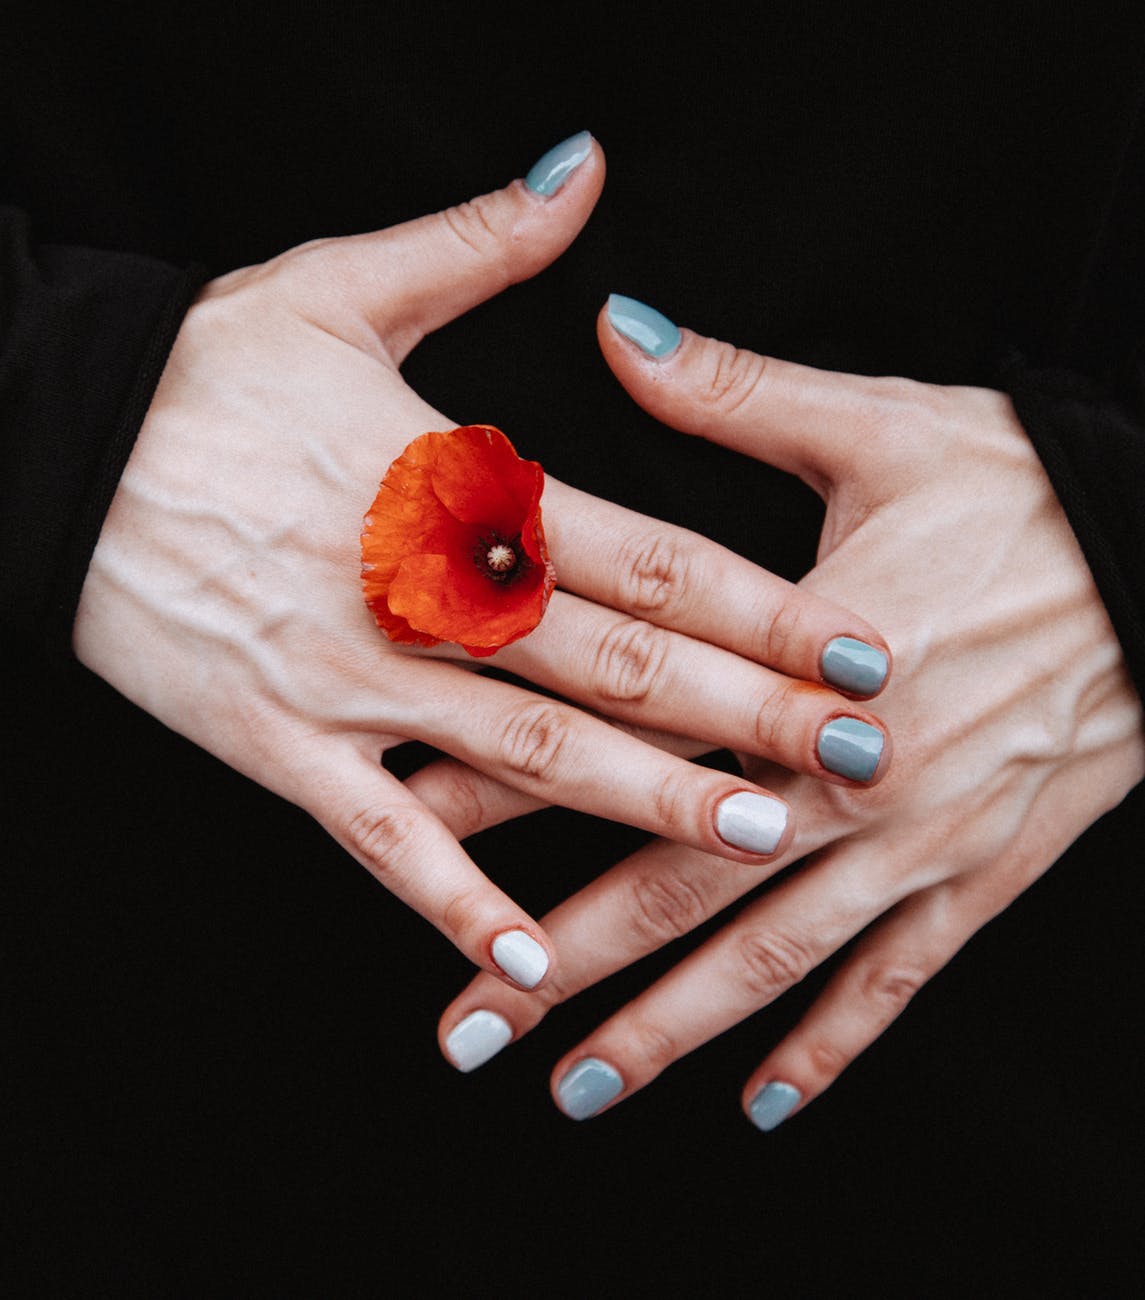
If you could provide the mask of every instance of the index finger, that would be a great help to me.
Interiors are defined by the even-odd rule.
[[[865,619],[764,569],[692,531],[642,515],[549,479],[545,491],[545,528],[561,585],[596,602],[718,646],[792,677],[828,685],[847,694],[865,698],[879,694],[888,679],[892,663],[890,650],[880,633]],[[511,668],[514,656],[523,659],[529,652],[527,641],[503,651],[498,661]]]

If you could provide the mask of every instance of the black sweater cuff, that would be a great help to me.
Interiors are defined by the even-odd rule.
[[[23,214],[0,208],[0,454],[3,470],[0,492],[0,553],[3,557],[0,615],[9,636],[46,640],[54,653],[70,657],[71,630],[86,571],[107,511],[184,316],[207,275],[201,267],[181,269],[138,255],[29,244]]]
[[[1010,394],[1017,414],[1040,457],[1081,546],[1120,641],[1131,674],[1140,694],[1145,698],[1145,408],[1145,391],[1139,370],[1131,373],[1126,383],[1108,387],[1068,370],[1034,367],[1014,355],[1001,368],[1000,385]]]

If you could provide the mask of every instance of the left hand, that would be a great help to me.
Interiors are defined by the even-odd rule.
[[[1017,898],[1091,824],[1145,776],[1141,706],[1087,565],[1037,456],[1003,393],[829,373],[759,356],[686,332],[672,354],[656,360],[620,336],[602,312],[598,335],[607,360],[635,401],[665,423],[768,461],[805,479],[828,505],[817,565],[800,585],[856,608],[883,630],[896,656],[896,674],[880,705],[898,744],[896,763],[876,790],[842,789],[744,757],[745,773],[783,794],[800,813],[799,830],[789,851],[768,866],[732,877],[706,854],[659,840],[633,855],[549,914],[545,926],[562,955],[562,975],[539,995],[520,994],[479,975],[443,1014],[442,1049],[465,1069],[487,1058],[480,1027],[492,1049],[534,1027],[551,1006],[695,927],[797,858],[810,859],[567,1054],[553,1070],[553,1096],[565,1112],[582,1119],[628,1097],[675,1060],[771,1002],[857,935],[863,935],[798,1026],[769,1053],[744,1086],[744,1110],[765,1130],[824,1091],[979,927]],[[447,766],[423,771],[413,780],[419,796],[434,808],[451,775]],[[486,785],[490,814],[451,828],[465,835],[514,811]]]

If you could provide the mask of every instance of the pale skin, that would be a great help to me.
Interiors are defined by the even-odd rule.
[[[876,628],[827,599],[792,586],[704,540],[549,482],[542,506],[560,586],[537,633],[497,654],[495,663],[581,704],[586,711],[465,670],[475,665],[455,646],[427,653],[389,644],[364,605],[358,577],[361,520],[389,463],[419,434],[456,425],[406,386],[398,367],[423,336],[553,261],[578,233],[603,187],[604,157],[597,146],[556,194],[544,199],[520,182],[456,208],[371,235],[315,242],[208,284],[180,331],[96,547],[76,620],[73,645],[82,662],[161,721],[311,814],[386,886],[446,934],[475,964],[510,987],[513,976],[494,960],[495,939],[517,932],[541,948],[545,970],[522,982],[540,988],[555,970],[558,944],[477,869],[437,811],[380,766],[384,751],[411,738],[437,746],[508,797],[507,811],[551,801],[632,824],[718,857],[736,877],[752,878],[791,842],[794,816],[770,856],[735,846],[718,833],[719,808],[730,795],[763,793],[750,780],[697,767],[679,755],[698,747],[662,736],[680,733],[749,752],[842,787],[854,784],[822,767],[815,739],[826,722],[844,715],[882,726],[862,705],[825,685],[819,661],[829,640],[846,635],[886,649]],[[725,690],[683,701],[670,684],[685,678],[723,681]],[[682,563],[695,580],[683,597],[663,585]],[[450,818],[472,802],[455,781]],[[487,422],[494,412],[468,412],[462,422]],[[486,792],[483,816],[498,803]],[[887,767],[889,744],[872,783]],[[611,727],[598,712],[630,725]]]
[[[479,975],[441,1017],[440,1039],[478,1007],[502,1015],[517,1039],[535,1026],[552,1007],[720,912],[797,858],[808,858],[796,872],[746,905],[726,926],[562,1057],[552,1071],[552,1091],[577,1063],[593,1057],[618,1072],[622,1091],[599,1109],[619,1105],[684,1055],[775,1000],[854,937],[861,935],[795,1029],[769,1050],[742,1087],[744,1111],[769,1083],[796,1089],[795,1111],[820,1096],[981,926],[1017,899],[1091,823],[1120,802],[1145,773],[1141,704],[1085,560],[1040,463],[1004,394],[833,374],[761,357],[685,330],[677,350],[657,361],[617,334],[602,311],[597,330],[605,359],[634,400],[664,423],[774,464],[806,481],[827,503],[817,565],[800,585],[824,597],[850,601],[883,630],[896,655],[895,677],[880,700],[880,712],[896,738],[896,762],[876,790],[843,790],[741,754],[746,775],[782,793],[800,811],[799,831],[777,859],[734,877],[712,856],[661,840],[634,854],[545,917],[546,930],[562,952],[561,974],[537,994],[518,994]],[[440,810],[457,771],[445,761],[411,779],[421,798]],[[491,812],[451,826],[460,836],[512,812],[483,780],[470,785],[473,814],[488,793]]]

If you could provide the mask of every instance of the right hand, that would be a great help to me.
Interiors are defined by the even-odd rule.
[[[80,660],[148,712],[255,780],[310,811],[345,848],[486,971],[530,989],[552,968],[552,946],[540,927],[480,873],[439,818],[379,765],[385,750],[411,738],[439,747],[517,792],[626,822],[745,865],[772,860],[792,839],[785,806],[742,778],[699,768],[573,707],[479,675],[456,646],[421,653],[388,643],[365,607],[359,583],[358,534],[385,468],[417,434],[453,425],[406,386],[397,367],[424,335],[552,261],[576,237],[603,185],[604,159],[595,143],[565,183],[548,198],[519,181],[499,192],[380,233],[308,244],[209,283],[183,324],[104,526],[84,588],[73,639]],[[563,586],[537,632],[498,654],[495,663],[618,719],[752,752],[833,781],[815,752],[819,729],[841,713],[876,720],[822,683],[821,654],[831,639],[844,634],[883,647],[871,626],[697,538],[549,482],[544,505],[552,555]]]

